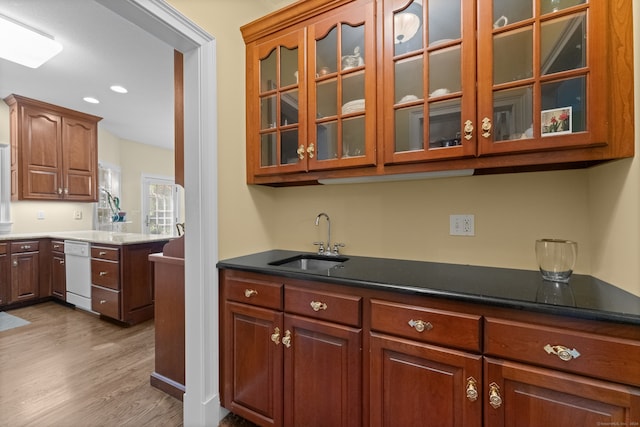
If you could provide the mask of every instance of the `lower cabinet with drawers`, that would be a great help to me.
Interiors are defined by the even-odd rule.
[[[97,312],[106,317],[131,325],[153,318],[154,312],[153,273],[152,265],[148,258],[150,254],[160,252],[168,240],[161,241],[126,245],[115,245],[91,244],[91,277],[92,285],[91,290],[92,310]]]
[[[37,299],[40,294],[40,283],[39,246],[40,242],[37,240],[29,240],[27,241],[12,241],[10,244],[10,251],[11,255],[10,260],[10,288],[9,303],[15,303]]]
[[[309,281],[228,269],[220,271],[220,310],[221,382],[222,404],[229,410],[261,426],[427,426],[546,427],[552,425],[640,425],[640,326],[573,318],[381,290]]]
[[[311,426],[318,425],[351,427],[362,425],[362,333],[361,320],[362,298],[325,290],[313,290],[297,287],[294,282],[285,284],[279,278],[250,274],[238,274],[230,271],[222,277],[221,283],[223,332],[221,358],[223,406],[261,426]]]

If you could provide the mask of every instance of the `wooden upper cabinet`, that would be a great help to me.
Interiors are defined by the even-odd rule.
[[[247,51],[247,183],[286,185],[313,183],[329,178],[348,178],[454,170],[474,170],[478,174],[586,167],[608,160],[634,156],[634,101],[629,85],[633,80],[633,33],[631,0],[450,0],[318,0],[294,3],[241,28]]]
[[[376,161],[376,62],[375,39],[375,3],[371,0],[358,0],[353,2],[341,1],[319,7],[301,2],[293,5],[275,22],[270,16],[242,28],[247,48],[247,182],[252,183],[264,183],[281,181],[283,175],[297,173],[298,179],[305,173],[375,165]]]
[[[15,95],[11,95],[4,100],[10,107],[10,112],[12,159],[11,158],[12,200],[52,200],[97,201],[97,123],[101,118]]]

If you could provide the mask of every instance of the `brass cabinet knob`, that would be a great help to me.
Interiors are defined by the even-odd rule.
[[[291,331],[286,329],[284,337],[282,339],[282,343],[285,347],[290,348],[291,346]]]
[[[489,402],[491,406],[495,409],[498,409],[502,404],[502,399],[500,393],[500,389],[498,385],[494,382],[492,382],[489,387]]]
[[[488,117],[484,117],[482,121],[482,129],[483,131],[482,136],[488,139],[491,135],[491,130],[492,126],[491,121]]]
[[[464,130],[464,137],[466,140],[470,140],[473,136],[473,129],[474,131],[473,123],[471,120],[467,120],[465,123]]]
[[[466,391],[466,395],[467,399],[473,402],[477,400],[478,396],[477,386],[477,382],[474,377],[469,377],[467,380]]]
[[[60,260],[59,263],[60,265],[64,265],[65,263],[65,261],[64,260]]]
[[[414,328],[417,332],[421,332],[433,330],[433,326],[430,322],[426,322],[422,320],[415,320],[411,319],[408,323],[410,327]]]
[[[274,332],[271,336],[271,341],[278,345],[280,341],[280,330],[277,326],[274,330]]]
[[[246,298],[249,298],[258,294],[258,293],[256,290],[252,289],[245,289],[244,294]]]
[[[315,148],[315,147],[313,143],[311,143],[307,149],[307,152],[309,156],[309,158],[314,158]]]
[[[310,304],[311,308],[315,311],[317,312],[321,310],[326,310],[327,308],[327,304],[319,301],[311,301]]]
[[[303,145],[300,145],[296,151],[300,160],[303,160],[305,157],[305,150]]]
[[[571,350],[565,346],[557,345],[553,346],[547,343],[543,349],[549,354],[553,354],[558,356],[562,360],[566,362],[576,358],[580,356],[580,354],[575,348]]]

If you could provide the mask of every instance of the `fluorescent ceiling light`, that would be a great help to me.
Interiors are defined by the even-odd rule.
[[[128,90],[122,86],[118,85],[112,85],[110,88],[112,91],[123,94],[128,93]]]
[[[0,57],[27,67],[33,68],[37,68],[62,51],[63,47],[51,37],[27,26],[0,15],[0,50]]]
[[[451,177],[472,176],[475,170],[473,169],[464,169],[462,170],[449,170],[415,173],[402,174],[384,175],[341,178],[335,178],[323,179],[317,180],[321,184],[346,184],[365,183],[382,182],[403,181],[429,179]]]
[[[82,99],[86,102],[94,104],[98,104],[100,101],[98,99],[91,97],[85,97]]]

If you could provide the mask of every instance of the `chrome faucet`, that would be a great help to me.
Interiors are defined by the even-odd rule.
[[[339,247],[343,247],[346,246],[342,243],[335,243],[332,251],[331,244],[331,226],[330,217],[326,213],[322,212],[317,215],[315,222],[315,226],[319,226],[320,218],[324,216],[326,218],[328,226],[327,238],[326,247],[323,242],[314,242],[314,245],[318,245],[318,255],[328,255],[330,256],[335,255],[339,255]]]

